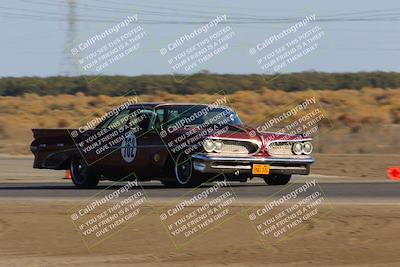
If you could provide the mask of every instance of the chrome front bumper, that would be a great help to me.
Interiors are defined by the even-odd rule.
[[[248,172],[250,175],[253,164],[270,164],[270,173],[277,174],[301,174],[305,175],[310,173],[310,165],[314,162],[313,158],[309,156],[289,157],[285,158],[281,157],[270,157],[248,156],[228,156],[212,154],[196,154],[192,156],[192,160],[194,169],[202,173],[235,173],[239,172],[241,173]]]

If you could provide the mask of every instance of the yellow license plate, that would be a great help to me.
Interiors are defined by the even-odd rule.
[[[270,170],[270,165],[266,164],[253,164],[252,169],[252,174],[259,174],[268,175]]]

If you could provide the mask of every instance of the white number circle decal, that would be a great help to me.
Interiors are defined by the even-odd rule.
[[[121,154],[124,160],[124,161],[129,163],[133,161],[135,157],[137,148],[137,143],[135,135],[132,133],[128,133],[130,134],[126,135],[121,145]]]

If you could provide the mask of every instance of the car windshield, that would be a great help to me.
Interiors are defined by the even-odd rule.
[[[173,125],[179,127],[187,127],[199,125],[204,124],[214,124],[225,125],[230,124],[242,126],[242,123],[237,114],[232,110],[228,108],[221,107],[205,106],[176,106],[174,107],[169,107],[165,110],[165,114],[167,121],[168,126]]]

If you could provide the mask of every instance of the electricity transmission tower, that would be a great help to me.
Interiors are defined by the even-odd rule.
[[[68,5],[67,24],[67,34],[65,43],[64,47],[61,70],[61,75],[70,76],[79,75],[79,70],[76,64],[77,59],[75,57],[77,56],[72,55],[71,50],[74,46],[74,42],[76,37],[76,10],[77,0],[67,0]]]

